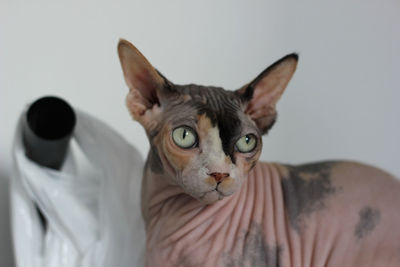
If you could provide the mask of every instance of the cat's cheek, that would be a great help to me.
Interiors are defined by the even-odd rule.
[[[233,194],[238,191],[242,183],[241,179],[235,178],[230,178],[223,182],[218,186],[218,190],[225,196],[229,196]]]
[[[202,181],[202,177],[207,177],[208,175],[208,169],[203,166],[201,161],[198,156],[194,156],[183,169],[182,172],[182,177],[186,177],[186,179],[188,182],[192,181],[192,185],[194,183],[201,183]]]
[[[173,141],[171,137],[167,137],[162,139],[161,143],[165,161],[169,170],[173,176],[177,176],[177,174],[182,174],[187,167],[193,160],[195,152],[190,150],[184,150],[177,148]],[[169,129],[165,130],[161,133],[165,136],[169,136]]]
[[[208,192],[215,190],[216,182],[211,180],[208,174],[208,169],[203,166],[202,167],[200,162],[197,157],[194,157],[187,167],[182,173],[181,178],[182,176],[182,181],[183,190],[194,198],[199,199]]]

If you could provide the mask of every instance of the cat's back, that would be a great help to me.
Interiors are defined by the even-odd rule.
[[[330,162],[320,162],[295,166],[272,164],[279,170],[285,214],[289,226],[288,235],[290,239],[292,266],[297,266],[296,262],[301,262],[300,266],[400,266],[400,230],[398,226],[400,222],[400,181],[389,174],[377,168],[356,162],[334,161]]]

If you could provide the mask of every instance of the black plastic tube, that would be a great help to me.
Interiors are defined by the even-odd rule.
[[[73,133],[76,122],[76,116],[74,111],[70,105],[65,101],[57,97],[49,96],[36,100],[29,108],[24,119],[23,128],[23,140],[27,157],[40,165],[57,170],[61,169],[65,159],[71,137]]]

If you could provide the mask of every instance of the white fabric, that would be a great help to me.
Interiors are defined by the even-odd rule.
[[[70,148],[67,161],[61,172],[37,165],[26,157],[22,141],[22,115],[17,128],[13,149],[14,165],[14,174],[11,185],[12,226],[16,267],[110,267],[141,266],[143,262],[143,255],[145,243],[145,231],[140,212],[140,190],[143,167],[143,160],[137,150],[128,143],[117,133],[108,126],[84,112],[76,110],[77,124],[71,143],[77,148]],[[41,209],[48,221],[47,231],[44,232],[34,203]],[[86,160],[89,164],[86,169],[79,165]],[[83,156],[79,159],[79,152]]]

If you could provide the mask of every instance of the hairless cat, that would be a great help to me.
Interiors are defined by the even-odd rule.
[[[360,163],[344,161],[321,162],[295,166],[272,163],[258,162],[262,147],[262,137],[274,124],[276,117],[276,104],[295,71],[298,59],[296,54],[288,55],[271,65],[252,81],[234,92],[218,87],[174,84],[157,71],[131,43],[121,39],[118,50],[125,80],[129,88],[127,106],[132,116],[144,127],[151,145],[144,171],[142,185],[141,206],[146,228],[146,266],[278,266],[282,267],[297,266],[400,266],[400,182],[384,171]]]

